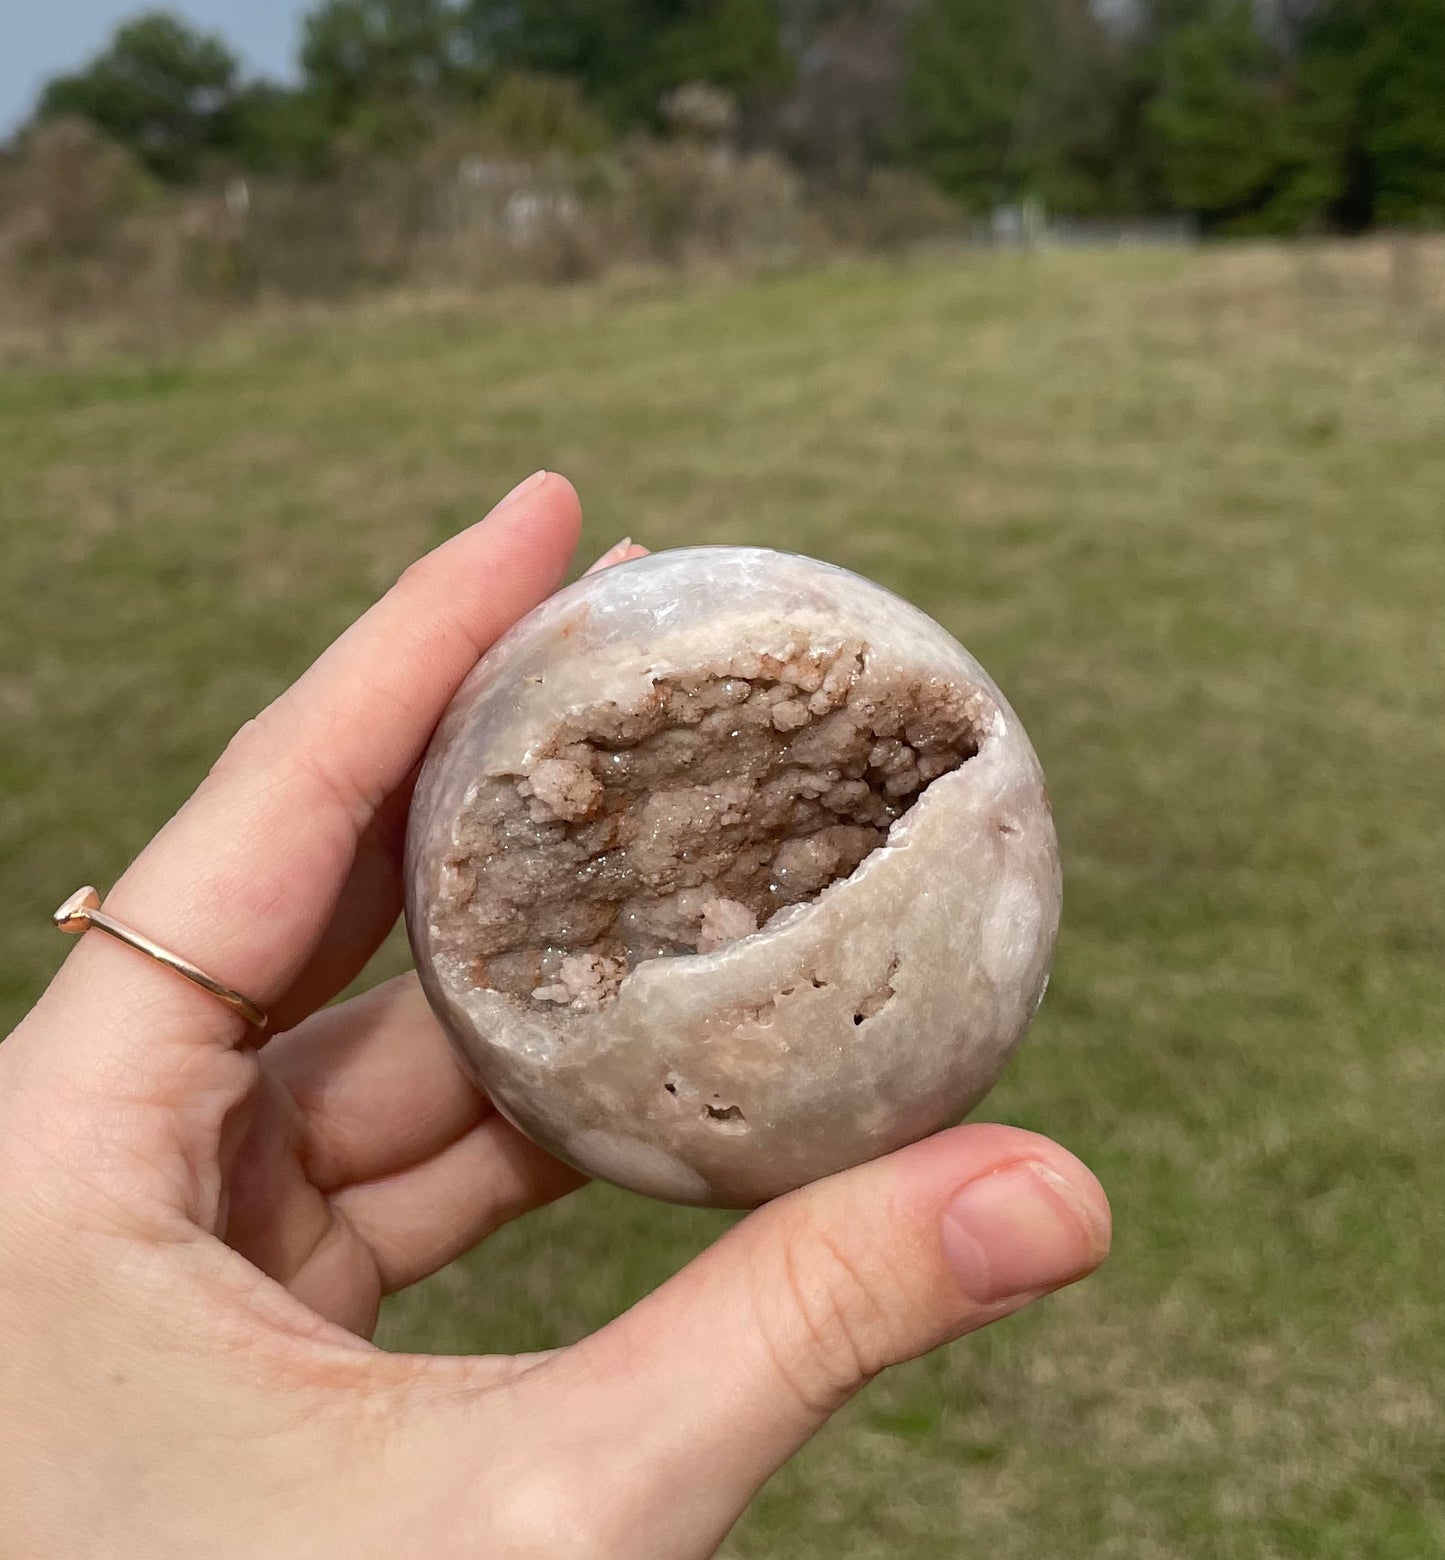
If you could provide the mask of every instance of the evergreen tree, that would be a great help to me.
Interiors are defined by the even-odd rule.
[[[237,166],[261,174],[316,176],[326,172],[337,127],[327,104],[312,91],[278,85],[268,81],[255,81],[238,91],[232,109],[233,131],[230,148]]]
[[[132,152],[155,174],[166,181],[194,178],[209,157],[233,149],[235,134],[234,104],[238,90],[238,61],[219,37],[197,31],[167,12],[145,13],[119,27],[108,46],[81,71],[51,80],[42,93],[37,117],[76,116],[89,121]]]
[[[1249,0],[1222,0],[1166,31],[1155,45],[1157,87],[1146,116],[1153,135],[1163,191],[1172,207],[1196,214],[1207,227],[1266,225],[1265,213],[1285,182],[1292,123],[1281,59],[1260,32]]]
[[[1372,37],[1361,68],[1363,141],[1374,188],[1374,218],[1381,223],[1445,223],[1445,7],[1437,0],[1383,0],[1375,9]]]
[[[300,61],[306,85],[333,126],[357,132],[373,144],[396,146],[421,139],[433,128],[440,113],[476,91],[477,83],[463,52],[458,14],[448,0],[324,0],[304,21]]]
[[[928,0],[911,29],[901,149],[942,187],[976,209],[1027,194],[1040,196],[1050,208],[1071,212],[1125,211],[1138,205],[1138,178],[1130,143],[1137,102],[1129,40],[1104,25],[1089,0]]]
[[[977,210],[1022,193],[1026,183],[1041,64],[1037,35],[1042,0],[931,0],[918,14],[908,42],[909,70],[904,89],[904,128],[900,139],[906,155],[946,191]]]
[[[1345,230],[1361,230],[1375,223],[1439,222],[1445,218],[1445,9],[1435,0],[1326,0],[1302,31],[1297,72],[1302,117],[1315,143],[1325,149],[1331,165],[1324,201],[1330,219]]]
[[[656,122],[659,102],[669,90],[690,81],[707,82],[744,98],[785,82],[791,66],[780,42],[780,24],[776,0],[468,0],[463,23],[470,55],[494,69],[563,76],[574,80],[619,129]]]
[[[1135,41],[1103,21],[1094,0],[1053,0],[1043,36],[1045,52],[1035,87],[1038,103],[1030,158],[1036,190],[1051,210],[1072,214],[1135,214],[1143,208],[1144,180],[1139,154],[1141,100]]]
[[[567,144],[597,144],[599,111],[615,130],[658,124],[662,98],[685,82],[704,82],[773,113],[772,132],[816,173],[862,181],[871,163],[902,157],[975,209],[1033,194],[1059,212],[1189,211],[1214,230],[1364,229],[1374,224],[1445,223],[1445,0],[632,0],[322,0],[304,22],[300,89],[243,80],[226,43],[158,10],[123,24],[97,58],[45,88],[38,115],[85,118],[165,180],[187,180],[221,164],[289,174],[321,170],[339,130],[392,150],[422,143],[455,113],[479,110],[491,93],[509,141],[534,141],[565,120]],[[797,89],[784,101],[781,90],[796,71]]]

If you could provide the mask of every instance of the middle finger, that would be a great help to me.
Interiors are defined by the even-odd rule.
[[[412,1167],[451,1145],[495,1109],[467,1078],[412,973],[387,982],[364,995],[326,1009],[271,1042],[263,1056],[264,1065],[293,1099],[301,1116],[301,1150],[310,1180],[326,1192]]]

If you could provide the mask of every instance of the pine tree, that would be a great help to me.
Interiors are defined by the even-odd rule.
[[[81,71],[51,80],[42,93],[37,117],[75,116],[89,121],[136,155],[142,163],[163,180],[183,180],[195,176],[209,158],[230,148],[234,135],[233,107],[238,88],[238,62],[221,38],[198,31],[166,12],[151,12],[120,25],[108,46]]]
[[[1145,118],[1153,137],[1163,193],[1174,208],[1196,214],[1207,227],[1245,227],[1269,225],[1268,209],[1286,181],[1291,124],[1284,63],[1259,30],[1250,0],[1221,0],[1164,32],[1153,48],[1158,81]]]

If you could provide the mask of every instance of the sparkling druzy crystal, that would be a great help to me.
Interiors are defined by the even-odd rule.
[[[415,795],[408,834],[408,923],[422,985],[466,1063],[503,1112],[539,1143],[586,1171],[658,1198],[743,1207],[908,1143],[961,1118],[992,1086],[1027,1027],[1045,987],[1062,895],[1056,840],[1040,765],[1018,719],[980,665],[932,619],[876,584],[814,560],[754,548],[694,548],[654,555],[581,580],[532,612],[489,651],[463,685],[433,739]]]

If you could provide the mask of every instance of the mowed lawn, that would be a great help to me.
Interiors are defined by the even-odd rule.
[[[193,785],[234,728],[287,681],[418,552],[471,520],[515,480],[542,464],[569,474],[583,492],[593,553],[627,532],[652,547],[728,540],[796,548],[873,575],[933,612],[990,667],[1026,721],[1050,777],[1065,853],[1067,904],[1053,985],[1032,1037],[982,1113],[1054,1134],[1095,1166],[1115,1199],[1118,1244],[1101,1275],[986,1334],[881,1379],[767,1490],[726,1551],[747,1560],[1413,1559],[1445,1552],[1445,907],[1445,289],[1439,252],[1386,247],[936,258],[894,267],[859,263],[735,284],[623,284],[478,302],[396,302],[234,331],[167,359],[0,371],[1,910],[4,1018],[16,1019],[65,951],[45,918],[79,881],[107,883]],[[611,1316],[715,1236],[726,1216],[680,1211],[594,1186],[391,1303],[381,1334],[390,1347],[529,1350],[563,1343]],[[377,973],[403,961],[395,938]]]

